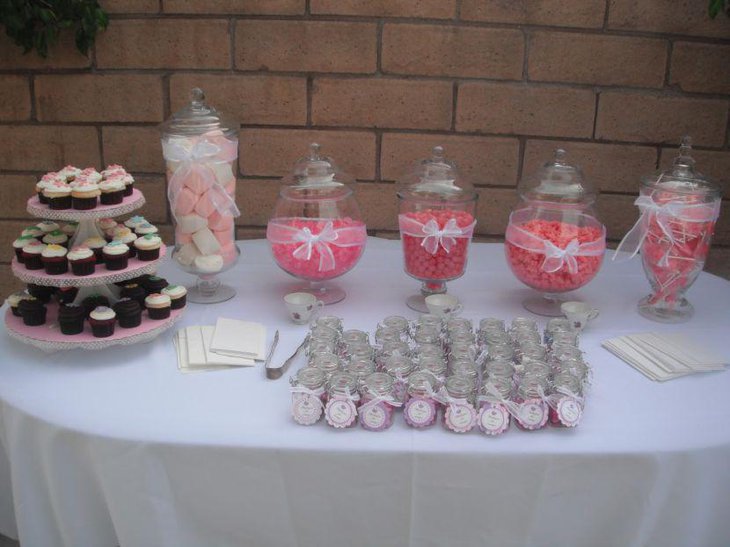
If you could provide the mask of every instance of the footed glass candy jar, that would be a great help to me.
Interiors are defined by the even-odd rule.
[[[515,276],[527,286],[539,291],[540,295],[529,297],[523,301],[524,307],[534,313],[546,316],[562,316],[560,306],[563,301],[561,294],[581,287],[593,279],[600,269],[605,251],[606,231],[593,209],[598,194],[593,185],[584,179],[580,170],[566,162],[564,150],[558,148],[552,161],[545,164],[535,176],[521,180],[518,189],[521,200],[510,215],[505,237],[505,252],[508,263]]]
[[[640,194],[635,203],[640,209],[640,218],[631,230],[627,233],[616,251],[629,251],[632,258],[640,249],[644,269],[653,292],[639,302],[638,309],[641,315],[659,322],[674,323],[686,321],[693,315],[694,308],[684,295],[704,267],[721,204],[721,192],[718,186],[705,178],[695,168],[695,162],[691,155],[691,139],[685,136],[671,168],[642,179]]]
[[[196,287],[188,288],[188,300],[199,303],[213,303],[227,300],[235,296],[235,289],[222,284],[216,275],[235,266],[240,252],[236,245],[234,219],[240,215],[235,202],[236,177],[235,172],[238,153],[238,124],[224,118],[212,107],[207,104],[202,90],[196,88],[191,91],[191,102],[162,125],[162,147],[166,165],[168,184],[168,199],[173,219],[175,238],[173,260],[182,270],[198,276]]]
[[[275,208],[267,227],[267,236],[275,261],[285,271],[307,283],[291,289],[313,294],[326,304],[333,304],[345,298],[345,291],[328,281],[347,273],[357,264],[364,250],[367,238],[366,225],[361,219],[360,211],[351,186],[353,179],[340,171],[331,159],[320,155],[320,145],[312,143],[307,156],[297,161],[291,174],[284,178]]]
[[[475,211],[478,195],[470,183],[459,175],[454,164],[445,159],[443,147],[435,146],[430,158],[422,161],[398,183],[399,215],[399,225],[404,255],[405,270],[408,275],[422,282],[420,294],[407,297],[406,304],[415,311],[426,312],[425,297],[446,292],[446,282],[461,277],[465,271],[469,246],[476,223]]]

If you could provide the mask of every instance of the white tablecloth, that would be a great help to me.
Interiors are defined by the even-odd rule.
[[[602,310],[583,336],[582,343],[596,374],[582,425],[575,430],[511,431],[496,440],[474,433],[459,436],[436,427],[422,432],[405,427],[401,416],[388,432],[336,431],[321,424],[305,428],[290,421],[287,380],[266,381],[260,368],[183,375],[176,370],[171,331],[149,344],[92,353],[80,351],[47,355],[0,335],[0,440],[0,533],[20,538],[24,546],[286,546],[518,545],[601,546],[726,546],[730,538],[730,373],[711,373],[659,384],[649,381],[600,347],[601,340],[621,333],[686,331],[728,358],[730,283],[703,273],[688,295],[698,311],[686,325],[666,326],[643,319],[635,311],[636,302],[649,291],[639,263],[617,264],[607,261],[598,277],[577,294]],[[263,241],[245,241],[240,265],[223,276],[239,289],[235,300],[212,306],[189,305],[182,325],[213,324],[218,316],[257,320],[282,331],[274,360],[283,360],[301,340],[306,329],[288,323],[281,297],[293,280],[276,268]],[[419,284],[403,273],[399,242],[371,239],[360,265],[338,281],[348,292],[347,300],[327,310],[344,318],[347,327],[372,330],[379,318],[392,313],[415,317],[403,301]],[[501,245],[474,244],[467,273],[448,287],[465,305],[463,315],[472,318],[526,315],[519,302],[529,292],[508,272]],[[160,273],[177,282],[186,277],[167,263]]]

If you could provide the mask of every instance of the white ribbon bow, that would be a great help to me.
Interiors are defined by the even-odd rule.
[[[399,407],[403,404],[391,396],[376,396],[361,405],[360,412],[363,413],[368,411],[377,405],[382,402],[386,403],[394,407]]]
[[[333,252],[328,244],[337,241],[338,235],[331,222],[327,222],[323,229],[318,234],[314,234],[307,226],[297,231],[293,238],[295,242],[301,242],[301,245],[296,248],[292,254],[297,260],[311,261],[313,249],[316,248],[320,255],[319,266],[319,271],[328,271],[334,269],[335,265],[335,260]]]
[[[292,394],[302,394],[309,395],[316,400],[319,406],[324,410],[325,407],[320,397],[320,394],[310,389],[303,386],[293,386],[289,388]]]
[[[456,238],[471,238],[476,222],[476,221],[463,228],[459,227],[456,219],[452,218],[447,221],[443,229],[440,229],[438,222],[434,219],[430,219],[424,224],[406,215],[399,215],[399,222],[401,233],[415,237],[422,238],[421,246],[429,253],[435,256],[440,246],[448,254],[452,248],[456,243]]]
[[[639,251],[644,241],[649,234],[648,225],[653,215],[657,225],[668,242],[668,248],[657,264],[661,267],[667,267],[671,252],[676,243],[673,232],[667,224],[674,220],[699,223],[708,222],[714,222],[719,217],[719,201],[711,204],[706,203],[688,204],[677,201],[672,201],[659,205],[650,195],[642,195],[637,198],[634,203],[640,209],[640,217],[634,225],[624,237],[614,253],[612,260],[616,260],[618,253],[626,248],[630,255],[622,260],[628,260],[634,257]]]
[[[478,396],[478,400],[491,403],[492,404],[499,404],[505,407],[507,410],[513,417],[518,418],[519,410],[519,405],[504,397],[496,388],[493,383],[487,382],[484,386],[484,388],[487,393],[483,395]]]
[[[569,273],[574,274],[578,272],[578,265],[576,257],[580,250],[580,244],[578,240],[573,238],[564,249],[558,247],[548,240],[544,240],[544,250],[545,258],[542,265],[543,272],[552,273],[560,270],[566,265]]]
[[[237,217],[241,214],[234,200],[217,181],[215,174],[207,163],[232,161],[236,156],[229,150],[223,150],[219,146],[204,139],[198,141],[189,149],[175,142],[163,143],[163,154],[166,160],[181,162],[171,177],[168,184],[168,198],[173,216],[176,216],[176,202],[185,182],[189,177],[197,175],[202,182],[215,210],[222,216]]]

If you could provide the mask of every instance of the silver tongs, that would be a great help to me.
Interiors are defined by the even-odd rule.
[[[265,364],[266,376],[269,379],[278,379],[283,375],[291,364],[301,353],[308,345],[311,336],[308,334],[290,357],[282,364],[280,366],[272,367],[270,361]]]

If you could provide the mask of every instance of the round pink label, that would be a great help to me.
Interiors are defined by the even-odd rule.
[[[566,427],[574,427],[578,425],[582,416],[582,408],[579,402],[572,397],[565,396],[559,400],[556,411],[559,419]]]
[[[470,430],[474,427],[476,420],[476,412],[474,407],[469,404],[454,403],[450,403],[446,409],[445,422],[448,428],[455,432],[460,433],[468,432]]]
[[[538,399],[531,399],[524,402],[520,405],[518,414],[520,423],[524,428],[532,430],[541,428],[546,424],[548,416],[546,405],[544,402]]]
[[[431,424],[435,420],[436,410],[435,404],[432,401],[419,398],[411,398],[406,404],[404,410],[404,416],[408,424],[414,427],[423,427]]]
[[[378,403],[376,404],[367,406],[363,412],[362,408],[361,406],[360,421],[364,428],[372,430],[382,430],[386,428],[388,418],[388,414],[383,403]]]
[[[295,421],[302,425],[313,425],[322,417],[322,408],[320,400],[316,396],[306,393],[297,393],[292,395],[292,414]]]
[[[480,410],[478,418],[478,424],[481,431],[488,435],[497,435],[506,431],[509,425],[509,414],[507,410],[503,405],[487,403]]]
[[[354,402],[348,399],[339,399],[335,398],[329,400],[325,409],[325,416],[328,424],[336,428],[346,428],[353,424],[357,416],[357,411]]]

